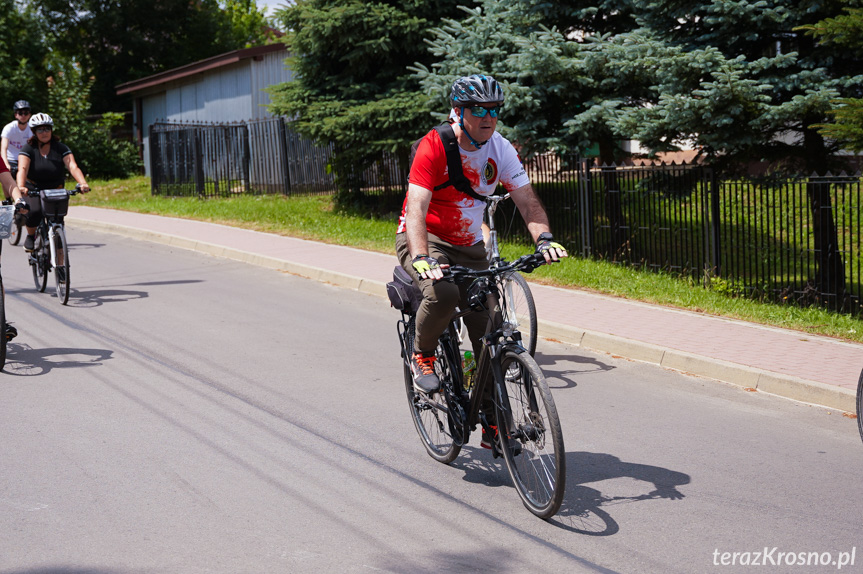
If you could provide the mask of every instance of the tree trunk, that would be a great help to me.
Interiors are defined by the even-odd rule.
[[[610,230],[609,236],[610,246],[610,255],[612,260],[619,260],[626,259],[630,251],[627,240],[626,225],[622,210],[622,196],[616,171],[615,156],[615,141],[609,136],[600,138],[599,145],[602,178],[604,190],[606,213]]]
[[[830,192],[830,183],[821,181],[811,176],[806,188],[811,211],[814,239],[814,245],[817,262],[817,270],[814,282],[822,300],[829,302],[833,299],[831,307],[841,308],[845,294],[845,280],[844,265],[839,248],[838,236]],[[827,171],[828,159],[823,140],[813,129],[804,129],[804,149],[806,154],[807,170],[824,176]]]

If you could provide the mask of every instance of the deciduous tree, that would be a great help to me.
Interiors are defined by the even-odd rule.
[[[34,112],[43,108],[46,102],[44,91],[45,68],[43,61],[49,50],[44,40],[44,31],[38,18],[36,18],[30,6],[11,0],[0,0],[0,27],[4,32],[0,37],[0,53],[4,54],[0,62],[0,126],[13,119],[12,106],[15,101],[23,99],[32,104]]]
[[[169,0],[32,0],[49,32],[49,42],[53,48],[81,63],[85,70],[95,78],[92,93],[93,111],[123,111],[130,106],[115,94],[116,85],[249,45],[264,43],[268,35],[263,15],[253,0]]]

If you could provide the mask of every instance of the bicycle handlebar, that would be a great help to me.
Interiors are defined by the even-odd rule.
[[[453,265],[441,268],[444,275],[444,280],[457,281],[464,279],[472,279],[502,275],[514,271],[529,273],[540,266],[546,264],[544,256],[539,253],[532,253],[519,257],[515,261],[484,270],[475,270],[459,265]]]
[[[508,192],[503,195],[491,195],[486,197],[486,201],[490,203],[495,204],[499,202],[507,199],[510,197],[510,193]]]
[[[41,191],[46,191],[52,188],[31,188],[27,187],[27,196],[32,197],[38,197]],[[81,190],[81,185],[77,184],[74,189],[66,189],[64,190],[70,194],[70,197],[79,193],[84,193]],[[59,189],[63,189],[65,188],[56,188]]]

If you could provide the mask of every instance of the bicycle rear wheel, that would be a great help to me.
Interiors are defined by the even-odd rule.
[[[56,227],[54,231],[54,239],[57,262],[54,270],[57,297],[64,306],[68,301],[70,290],[70,270],[67,244],[64,229],[61,227]]]
[[[37,231],[37,240],[40,246],[31,253],[29,259],[34,282],[36,289],[40,292],[44,292],[47,286],[48,272],[48,266],[50,263],[50,255],[47,244],[41,240]]]
[[[558,511],[563,501],[565,485],[565,454],[562,433],[557,411],[548,385],[537,363],[527,353],[508,347],[500,358],[504,380],[497,391],[496,410],[501,448],[507,468],[522,501],[531,512],[543,519],[548,519]]]
[[[527,282],[522,275],[516,272],[512,272],[501,277],[499,287],[502,298],[502,306],[503,320],[515,326],[522,336],[522,344],[532,357],[535,353],[537,341],[537,314],[534,300]]]
[[[454,432],[450,414],[451,409],[461,412],[460,405],[450,405],[444,392],[439,392],[427,397],[414,389],[412,376],[408,361],[413,351],[413,344],[415,332],[415,317],[411,317],[404,335],[408,356],[404,358],[404,377],[407,396],[412,419],[422,442],[429,455],[437,461],[448,464],[454,460],[460,452],[463,439],[457,436],[458,431]],[[439,344],[436,354],[438,358],[435,362],[435,370],[441,381],[449,380],[453,367],[443,347]]]

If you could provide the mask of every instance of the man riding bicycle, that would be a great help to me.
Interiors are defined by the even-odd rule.
[[[31,116],[31,106],[25,99],[14,102],[13,109],[15,120],[7,124],[0,133],[0,156],[14,179],[17,175],[19,152],[33,134],[29,124],[29,120]]]
[[[434,371],[435,351],[438,339],[447,327],[457,306],[467,308],[465,287],[439,280],[444,276],[440,265],[457,264],[479,270],[489,268],[481,229],[485,203],[450,185],[444,144],[437,130],[433,128],[420,142],[410,170],[408,191],[403,206],[396,237],[398,260],[422,291],[423,299],[416,316],[415,352],[410,361],[415,389],[431,394],[439,390],[440,382]],[[545,210],[532,187],[515,149],[509,141],[496,132],[498,118],[504,99],[502,88],[493,77],[485,75],[472,75],[455,80],[450,92],[452,129],[455,134],[464,174],[477,195],[488,197],[500,183],[510,194],[526,223],[537,250],[549,263],[567,256],[566,249],[552,238]],[[488,317],[473,312],[464,318],[475,353],[478,358]]]

